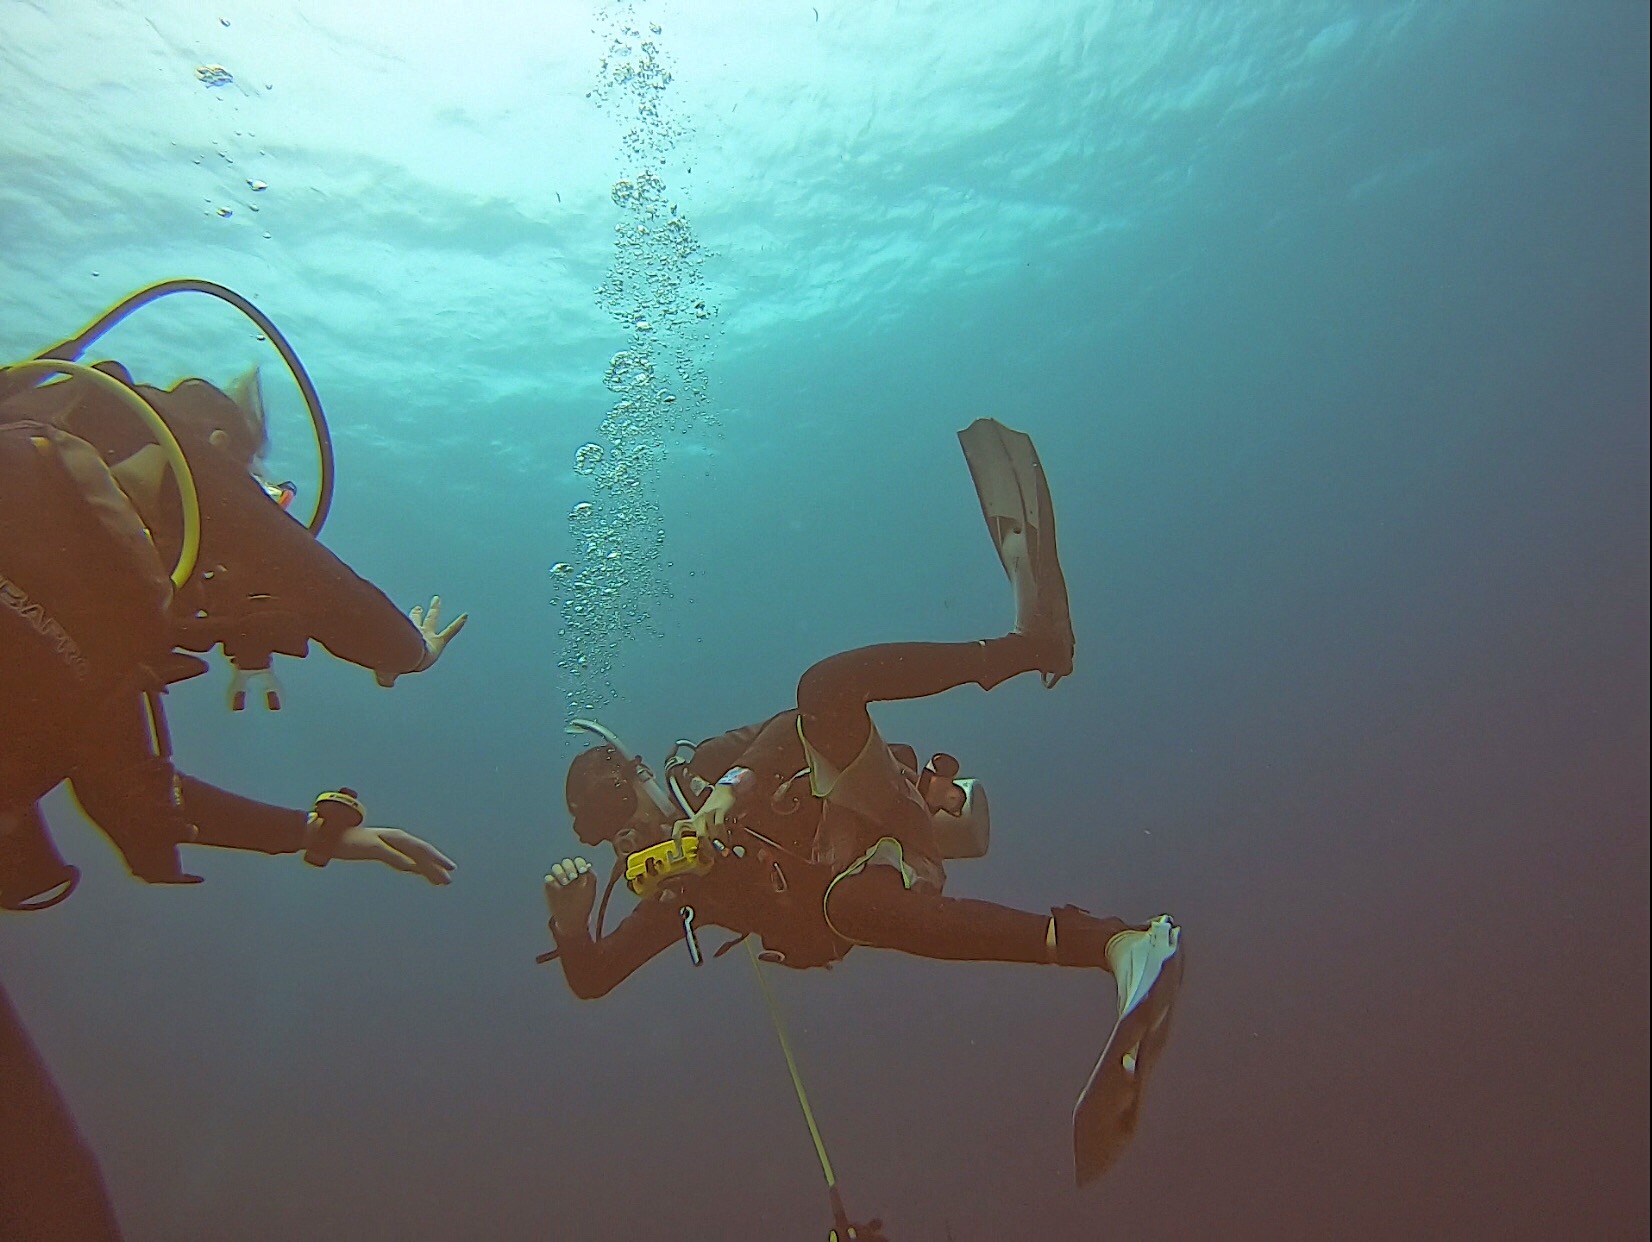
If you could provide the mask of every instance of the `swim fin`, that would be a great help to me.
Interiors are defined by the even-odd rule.
[[[1057,553],[1055,515],[1046,476],[1031,437],[984,417],[958,433],[991,537],[1016,596],[1016,630],[1036,641],[1044,684],[1050,688],[1072,671],[1075,641],[1070,616],[1068,594]]]
[[[1181,930],[1168,915],[1159,915],[1145,931],[1129,930],[1112,937],[1106,952],[1118,988],[1119,1018],[1074,1108],[1073,1135],[1076,1183],[1081,1187],[1102,1176],[1121,1155],[1136,1131],[1144,1083],[1167,1039],[1172,1009],[1181,983],[1183,963],[1179,942]]]

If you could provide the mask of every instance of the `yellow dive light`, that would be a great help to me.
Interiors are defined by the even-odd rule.
[[[712,868],[716,855],[709,847],[702,852],[700,838],[687,834],[679,841],[669,840],[629,855],[624,876],[628,886],[640,898],[651,898],[670,880],[686,875],[704,875]]]

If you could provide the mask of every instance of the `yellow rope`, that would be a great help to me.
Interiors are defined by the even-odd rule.
[[[836,1189],[835,1175],[809,1102],[783,1022],[754,950],[748,938],[745,946],[783,1053],[796,1095],[804,1116],[828,1187],[835,1197]]]

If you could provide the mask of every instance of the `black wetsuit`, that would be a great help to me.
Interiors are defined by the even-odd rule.
[[[202,522],[197,572],[174,599],[167,576],[181,538],[178,502],[168,483],[150,535],[105,468],[141,448],[148,438],[132,413],[90,381],[78,378],[23,392],[0,404],[0,903],[12,907],[74,880],[49,837],[36,800],[66,778],[85,812],[117,844],[133,873],[152,882],[186,881],[176,850],[181,841],[283,854],[301,849],[307,812],[255,802],[175,772],[163,745],[158,754],[145,695],[161,690],[179,665],[174,647],[203,652],[218,643],[245,668],[265,668],[272,653],[302,656],[312,638],[340,657],[390,677],[419,668],[427,650],[419,631],[381,591],[355,574],[272,501],[248,471],[250,451],[238,455],[212,443],[213,431],[245,422],[224,394],[200,380],[186,380],[170,391],[136,388],[164,417],[183,449],[199,493]],[[0,991],[0,1237],[118,1238],[119,1230],[98,1170],[43,1063]],[[124,370],[104,364],[110,373],[128,383]]]
[[[696,924],[718,925],[740,935],[756,933],[768,950],[793,967],[830,966],[858,942],[944,960],[1050,963],[1049,917],[981,901],[942,896],[944,874],[927,814],[895,814],[878,823],[811,795],[799,722],[815,750],[842,770],[853,762],[870,737],[870,702],[923,697],[971,683],[989,688],[1036,665],[1025,641],[1016,635],[980,642],[887,644],[843,653],[815,664],[799,682],[799,708],[700,744],[690,766],[695,775],[712,783],[734,766],[751,769],[757,780],[742,800],[732,841],[744,856],[722,855],[705,876],[687,876],[673,886],[669,900],[643,900],[611,933],[595,941],[581,928],[565,935],[552,926],[569,989],[582,998],[601,997],[647,961],[683,938],[683,906],[693,907]],[[835,884],[882,837],[898,842],[904,861],[939,879],[930,885],[907,883],[890,867],[866,867],[853,885]],[[1056,918],[1073,925],[1087,920],[1094,928],[1090,943],[1124,926],[1116,920],[1097,920],[1064,906]],[[1060,964],[1101,966],[1093,948],[1055,956]],[[917,777],[918,759],[910,747],[891,744],[898,765]]]
[[[163,483],[160,511],[152,520],[154,544],[120,525],[118,490],[97,465],[120,462],[148,442],[147,432],[130,411],[89,380],[75,379],[17,394],[0,406],[0,600],[12,606],[0,609],[0,702],[9,720],[0,752],[0,814],[35,825],[31,804],[59,781],[69,778],[85,812],[119,845],[135,875],[158,881],[181,878],[175,847],[180,840],[281,853],[299,848],[305,812],[282,811],[173,774],[168,758],[156,755],[142,696],[165,685],[174,647],[203,652],[218,644],[243,668],[266,668],[273,653],[302,657],[315,639],[334,655],[389,677],[414,670],[426,656],[418,629],[378,588],[356,574],[270,499],[247,468],[250,455],[213,444],[213,432],[232,428],[245,440],[245,419],[222,392],[201,380],[185,380],[169,391],[133,386],[161,413],[183,449],[200,496],[201,536],[196,572],[168,605],[164,567],[175,559],[181,527],[176,489]],[[113,376],[129,379],[117,365],[102,364]]]
[[[741,855],[724,854],[706,876],[685,877],[674,887],[672,900],[643,900],[600,941],[578,932],[556,935],[562,966],[570,989],[584,1000],[604,995],[644,963],[684,938],[682,906],[693,906],[696,924],[721,927],[738,935],[759,934],[767,951],[784,955],[787,964],[802,967],[831,964],[849,947],[831,933],[822,916],[821,903],[830,873],[810,856],[820,817],[819,803],[809,796],[805,777],[781,801],[788,814],[776,809],[773,796],[803,767],[794,711],[709,739],[697,747],[689,769],[704,781],[714,782],[732,768],[741,765],[755,773],[759,782],[750,801],[757,810],[744,814],[741,821],[767,840],[737,829],[731,836]]]

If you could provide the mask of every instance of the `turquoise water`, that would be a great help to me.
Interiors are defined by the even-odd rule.
[[[591,708],[648,756],[782,709],[811,661],[862,642],[1000,634],[1012,613],[953,432],[986,414],[1034,435],[1053,482],[1079,640],[1077,673],[1051,693],[1029,682],[879,711],[885,731],[958,754],[994,791],[993,854],[953,868],[949,891],[1039,909],[1070,902],[1136,919],[1171,909],[1188,929],[1185,996],[1132,1153],[1099,1188],[1071,1188],[1069,1113],[1106,1030],[1112,990],[1098,977],[857,953],[832,972],[773,975],[852,1215],[884,1217],[892,1238],[1630,1236],[1647,1228],[1648,26],[1638,4],[687,4],[576,6],[41,4],[0,2],[0,359],[28,357],[146,282],[192,274],[251,296],[299,348],[333,420],[340,485],[325,541],[405,607],[437,595],[473,619],[438,667],[387,690],[324,655],[281,663],[283,711],[230,716],[223,668],[171,695],[180,767],[242,793],[295,807],[340,782],[459,861],[455,885],[439,892],[381,868],[196,850],[199,888],[144,888],[59,794],[49,806],[59,845],[87,876],[71,903],[0,929],[4,981],[71,1101],[132,1238],[823,1238],[825,1189],[747,966],[667,954],[601,1002],[577,1003],[548,966],[539,876],[575,846],[561,803],[569,713]],[[302,411],[266,343],[222,305],[179,296],[135,315],[101,344],[151,383],[265,366],[274,417],[273,474],[316,485]],[[619,353],[647,354],[659,380],[635,418],[614,420]],[[640,173],[679,230],[636,235]]]

